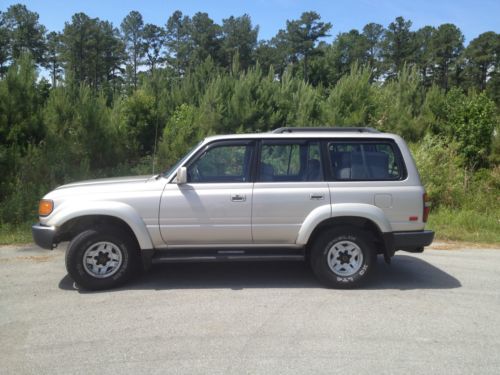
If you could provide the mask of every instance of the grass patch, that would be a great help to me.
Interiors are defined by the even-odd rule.
[[[500,244],[500,210],[495,210],[492,212],[479,212],[475,210],[467,209],[456,210],[448,208],[440,208],[435,211],[431,211],[427,228],[431,229],[435,231],[437,240],[463,241],[470,242]],[[32,242],[31,227],[31,223],[20,225],[2,224],[0,227],[0,245],[29,243]]]
[[[500,210],[495,210],[492,212],[480,212],[469,209],[454,210],[449,208],[441,208],[436,211],[431,211],[427,227],[436,232],[436,239],[441,240],[445,240],[500,244]]]
[[[32,242],[31,224],[26,224],[17,226],[9,224],[0,224],[0,245],[19,244]]]

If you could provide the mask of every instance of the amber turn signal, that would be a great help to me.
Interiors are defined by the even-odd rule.
[[[38,211],[40,216],[47,216],[53,211],[53,207],[54,205],[52,200],[45,199],[41,199],[39,203],[39,209]]]

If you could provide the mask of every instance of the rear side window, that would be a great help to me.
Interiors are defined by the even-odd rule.
[[[289,141],[269,141],[265,140],[262,144],[260,160],[259,166],[258,181],[267,182],[289,182],[312,181],[323,181],[323,172],[321,162],[321,155],[319,142]]]
[[[382,142],[372,141],[368,142],[348,141],[337,141],[328,143],[328,151],[334,180],[344,181],[383,180],[398,180],[404,178],[404,168],[399,154],[391,142]]]

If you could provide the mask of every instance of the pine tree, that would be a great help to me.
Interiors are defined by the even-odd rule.
[[[132,75],[131,79],[135,90],[137,87],[137,76],[139,67],[143,63],[142,59],[145,54],[143,30],[144,26],[142,16],[138,11],[131,11],[124,19],[121,24],[121,29],[128,56],[129,66],[131,67]]]

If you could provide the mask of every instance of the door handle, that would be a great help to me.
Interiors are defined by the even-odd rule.
[[[236,202],[242,202],[246,201],[246,195],[242,194],[232,194],[231,197],[231,201]]]
[[[311,193],[310,195],[310,199],[313,200],[321,200],[325,199],[325,195],[321,193]]]

